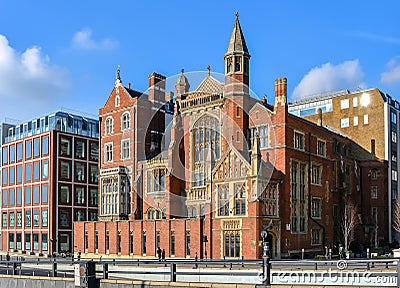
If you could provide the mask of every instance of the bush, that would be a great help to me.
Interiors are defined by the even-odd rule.
[[[318,260],[326,259],[327,258],[323,255],[315,255],[315,259]]]

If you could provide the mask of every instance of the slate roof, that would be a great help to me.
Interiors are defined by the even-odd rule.
[[[236,15],[236,19],[233,30],[231,36],[226,54],[228,54],[234,52],[244,52],[245,54],[249,54],[249,53],[243,34],[238,18],[238,12]]]
[[[208,75],[201,83],[196,90],[196,92],[218,93],[222,93],[224,87],[222,83],[221,83],[210,75]]]
[[[147,96],[147,94],[131,89],[130,88],[124,87],[128,93],[129,93],[132,98],[138,98],[142,96],[142,95]]]

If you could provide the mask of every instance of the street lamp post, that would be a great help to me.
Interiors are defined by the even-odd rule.
[[[263,243],[263,277],[263,284],[266,285],[270,285],[270,251],[269,244],[267,240],[268,235],[268,231],[266,229],[262,231],[261,232],[261,236]]]

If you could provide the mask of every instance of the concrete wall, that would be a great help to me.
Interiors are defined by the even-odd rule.
[[[60,278],[50,277],[42,277],[22,276],[0,275],[0,287],[15,288],[22,288],[26,287],[33,288],[43,288],[47,287],[58,288],[75,288],[74,281],[73,279]]]
[[[126,280],[104,280],[104,279],[100,281],[100,287],[103,288],[162,288],[166,288],[177,287],[182,288],[186,287],[201,288],[250,288],[261,287],[254,284],[236,284],[214,283],[196,283],[190,282],[186,283],[180,282],[166,282],[148,281]]]

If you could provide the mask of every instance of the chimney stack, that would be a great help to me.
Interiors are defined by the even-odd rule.
[[[375,139],[371,139],[371,153],[374,157],[376,154],[376,150]]]
[[[318,120],[317,124],[320,126],[322,126],[322,109],[320,108],[318,108],[317,112],[318,116]]]
[[[132,83],[128,82],[128,88],[131,89],[131,84]]]
[[[153,72],[149,74],[148,79],[148,100],[154,103],[158,102],[159,104],[163,104],[165,101],[165,99],[166,77],[162,75],[155,72]]]
[[[279,78],[275,80],[275,106],[286,106],[287,104],[287,78]]]

